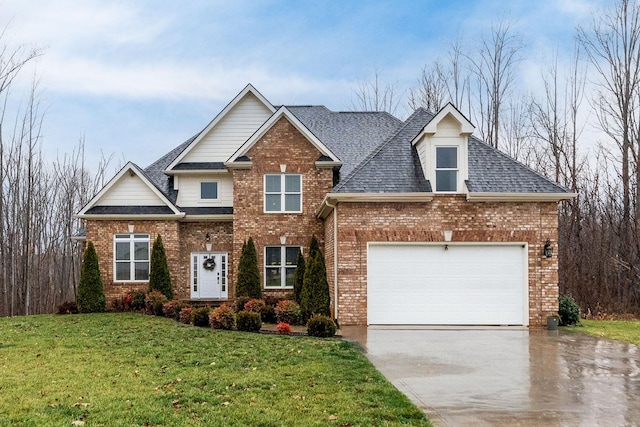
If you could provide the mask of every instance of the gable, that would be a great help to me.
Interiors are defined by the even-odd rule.
[[[148,185],[144,183],[140,177],[136,174],[129,174],[125,174],[99,198],[95,202],[94,206],[133,206],[137,205],[152,206],[164,206],[165,204],[158,195],[151,190]]]

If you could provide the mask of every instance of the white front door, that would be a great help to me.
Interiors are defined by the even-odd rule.
[[[227,253],[223,253],[204,252],[202,253],[191,253],[191,299],[228,299],[227,264],[228,257]]]

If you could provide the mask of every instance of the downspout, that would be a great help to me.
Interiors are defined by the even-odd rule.
[[[333,212],[334,219],[333,230],[333,259],[334,269],[333,273],[334,277],[334,316],[337,322],[338,316],[338,272],[337,274],[338,266],[338,261],[337,251],[338,247],[337,236],[338,236],[337,231],[337,203],[332,205],[327,198],[326,203],[328,207],[332,208]]]

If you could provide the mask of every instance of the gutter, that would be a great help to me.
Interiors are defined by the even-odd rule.
[[[333,259],[334,269],[333,273],[334,277],[334,316],[337,322],[338,316],[338,261],[338,242],[337,213],[337,201],[332,205],[327,199],[326,205],[333,210],[334,215],[333,234],[333,242],[334,246]]]
[[[569,200],[577,197],[577,193],[510,193],[488,192],[469,192],[466,197],[467,201],[474,202],[559,202],[563,200]]]

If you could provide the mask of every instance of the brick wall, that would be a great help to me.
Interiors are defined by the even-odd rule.
[[[344,325],[366,324],[367,292],[366,286],[367,258],[367,241],[422,242],[443,241],[443,230],[453,230],[453,241],[484,242],[528,242],[529,258],[529,300],[530,326],[541,326],[546,324],[546,317],[557,312],[558,289],[557,284],[557,203],[468,203],[464,196],[444,196],[437,196],[430,203],[339,203],[338,208],[338,250],[339,322]],[[548,237],[556,250],[553,258],[542,258],[543,246]],[[333,234],[332,221],[326,221],[326,237]]]
[[[270,245],[280,246],[280,236],[286,236],[286,245],[308,247],[311,236],[315,234],[321,246],[324,246],[324,224],[316,218],[315,213],[327,192],[332,188],[332,171],[328,169],[319,169],[314,165],[321,153],[285,118],[281,118],[247,153],[253,164],[250,170],[233,170],[234,190],[233,253],[234,265],[236,268],[244,241],[252,237],[256,246],[262,281],[263,281],[264,247]],[[302,175],[302,214],[264,213],[264,174],[281,174],[280,165],[286,165],[286,173],[298,173]],[[283,295],[283,293],[262,288],[264,292]],[[235,274],[231,283],[235,286]]]

